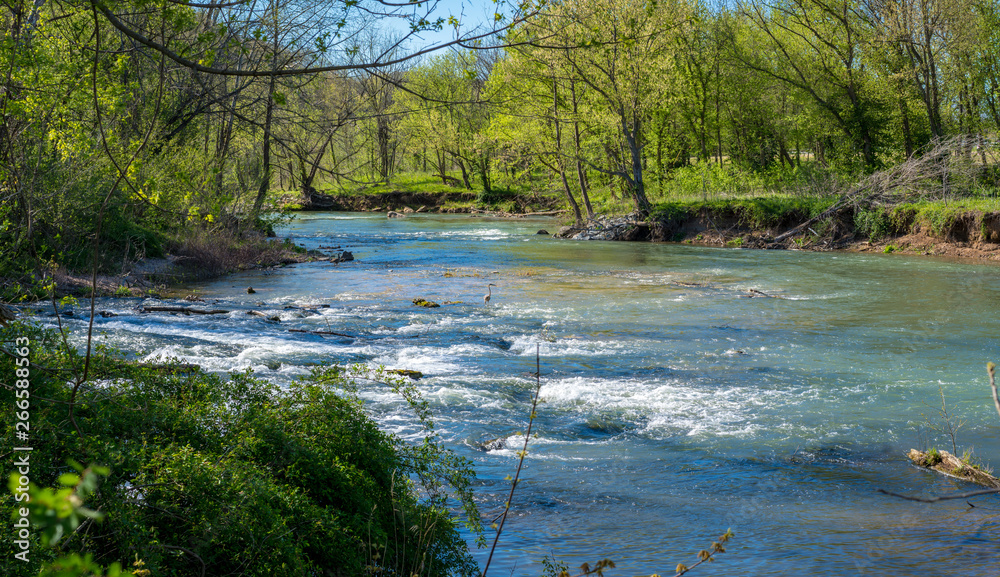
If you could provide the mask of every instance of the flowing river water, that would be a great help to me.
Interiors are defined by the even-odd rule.
[[[478,501],[485,517],[502,511],[533,396],[536,345],[541,349],[542,399],[523,473],[490,575],[539,575],[543,556],[552,554],[574,567],[609,557],[619,566],[608,575],[671,574],[676,563],[694,564],[696,552],[730,527],[737,537],[716,562],[697,568],[697,575],[1000,575],[1000,498],[991,497],[923,504],[886,496],[877,489],[927,496],[974,489],[964,483],[919,470],[903,456],[909,448],[952,448],[937,416],[943,390],[950,410],[965,423],[958,434],[959,449],[974,446],[976,456],[1000,465],[1000,420],[992,406],[984,363],[1000,360],[1000,267],[900,256],[701,248],[672,244],[575,242],[533,233],[559,226],[551,220],[495,220],[454,215],[418,215],[394,220],[375,214],[303,214],[279,232],[308,248],[339,247],[354,252],[355,262],[302,264],[268,272],[250,272],[187,287],[233,312],[224,316],[136,314],[136,299],[99,303],[120,316],[95,319],[103,341],[150,359],[177,358],[217,371],[252,367],[264,377],[286,382],[318,363],[359,363],[422,371],[418,388],[428,401],[447,446],[476,462]],[[384,428],[405,437],[416,434],[415,420],[398,397],[373,383],[361,392]],[[289,333],[288,328],[335,331],[356,339]],[[454,303],[427,310],[411,304],[415,297]],[[244,314],[251,309],[282,317],[281,324]],[[496,283],[489,306],[482,304],[488,283]],[[315,316],[285,306],[318,307]],[[750,297],[750,288],[780,298]],[[481,442],[502,439],[483,452]]]

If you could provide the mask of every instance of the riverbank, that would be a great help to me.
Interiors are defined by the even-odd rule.
[[[606,215],[562,228],[555,236],[583,240],[675,242],[691,245],[742,248],[899,253],[981,260],[1000,260],[1000,200],[986,188],[944,194],[911,174],[926,174],[925,159],[916,159],[849,184],[828,183],[826,195],[809,192],[818,188],[792,188],[779,193],[766,189],[738,196],[704,191],[699,196],[681,189],[661,192],[669,201],[656,202],[647,218],[624,214],[627,206],[603,189],[591,192],[596,213]],[[564,196],[554,193],[476,192],[426,184],[409,186],[404,182],[397,191],[379,187],[335,194],[288,192],[277,198],[274,206],[297,210],[381,212],[392,218],[419,213],[460,213],[499,217],[570,215]]]
[[[169,253],[161,257],[151,257],[123,263],[118,272],[102,271],[94,277],[93,272],[72,270],[61,266],[51,267],[29,276],[0,278],[4,299],[10,302],[48,298],[51,286],[57,299],[64,296],[89,297],[96,284],[96,296],[134,297],[159,293],[170,286],[186,282],[207,280],[235,272],[250,270],[266,270],[298,263],[330,258],[330,255],[315,250],[309,251],[290,242],[266,238],[238,240],[226,235],[204,235],[191,237],[173,247]]]
[[[985,210],[970,203],[924,203],[866,210],[849,207],[789,235],[790,231],[822,213],[836,202],[836,197],[793,198],[739,199],[728,201],[661,203],[647,220],[633,215],[601,218],[591,221],[585,227],[565,226],[555,236],[583,240],[674,242],[693,245],[738,248],[899,253],[972,259],[1000,260],[1000,210]]]

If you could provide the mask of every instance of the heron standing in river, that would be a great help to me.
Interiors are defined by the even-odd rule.
[[[491,288],[489,287],[494,287],[498,285],[491,283],[487,285],[488,287],[488,294],[483,296],[484,304],[484,305],[488,305],[491,299]]]

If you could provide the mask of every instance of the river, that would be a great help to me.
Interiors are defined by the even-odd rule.
[[[416,215],[397,220],[375,214],[303,213],[279,232],[308,248],[339,247],[353,252],[357,260],[339,264],[322,262],[244,273],[186,288],[235,312],[219,317],[136,314],[137,299],[100,302],[99,306],[120,316],[95,319],[102,341],[151,359],[174,357],[217,371],[252,367],[265,377],[285,383],[317,363],[363,363],[424,372],[418,387],[430,404],[446,444],[475,462],[482,513],[497,515],[506,497],[534,391],[535,349],[540,348],[542,397],[524,471],[490,575],[539,575],[543,556],[553,554],[573,567],[610,557],[617,565],[613,575],[671,574],[677,563],[694,564],[697,551],[730,527],[737,536],[716,562],[697,568],[695,575],[996,575],[1000,569],[1000,500],[994,497],[923,504],[877,494],[876,489],[926,495],[971,490],[972,486],[913,468],[903,456],[909,448],[952,448],[938,415],[943,390],[950,410],[964,423],[958,434],[959,448],[974,447],[976,456],[1000,465],[1000,422],[991,401],[984,363],[1000,360],[1000,267],[904,256],[701,248],[671,244],[580,242],[533,234],[559,225],[552,220],[498,220],[460,215]],[[382,426],[404,437],[415,435],[416,425],[401,400],[374,384],[361,391]],[[288,333],[289,328],[335,331],[356,339]],[[452,303],[428,310],[412,305],[416,297]],[[250,308],[282,317],[280,324],[244,314]],[[507,446],[484,453],[479,442],[503,438]],[[308,317],[289,306],[320,307]],[[495,284],[489,306],[482,304],[489,282]]]

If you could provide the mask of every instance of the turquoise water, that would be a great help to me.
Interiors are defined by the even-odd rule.
[[[476,463],[480,509],[490,519],[502,510],[530,406],[536,346],[541,352],[542,397],[528,458],[490,575],[538,575],[542,556],[552,553],[573,567],[610,557],[619,566],[609,575],[670,574],[677,563],[694,564],[696,552],[729,527],[737,534],[727,552],[697,575],[995,575],[1000,573],[1000,500],[994,496],[926,505],[890,498],[875,489],[927,495],[969,490],[973,487],[913,468],[903,456],[909,448],[950,447],[936,417],[943,389],[950,409],[965,422],[958,435],[960,448],[973,446],[978,457],[1000,464],[1000,419],[992,407],[984,365],[999,360],[1000,267],[900,256],[716,249],[676,245],[564,241],[533,233],[559,225],[547,220],[494,220],[455,215],[418,215],[398,220],[370,214],[314,214],[302,215],[280,233],[310,248],[337,247],[352,251],[358,260],[341,264],[309,263],[266,272],[246,273],[189,288],[235,312],[218,318],[135,314],[133,300],[101,304],[121,316],[95,319],[106,340],[150,358],[176,357],[215,370],[251,367],[281,383],[306,372],[311,363],[363,363],[423,371],[418,387],[430,403],[447,444]],[[414,421],[398,398],[374,384],[362,391],[384,428],[406,437],[417,433]],[[415,297],[459,303],[428,310],[411,305]],[[288,328],[336,331],[355,338],[287,333]],[[250,308],[281,316],[280,325],[244,314]],[[478,444],[499,437],[508,445],[485,453]],[[285,306],[326,306],[313,316]],[[496,284],[488,307],[481,301],[488,283]],[[750,288],[779,298],[748,298]]]

